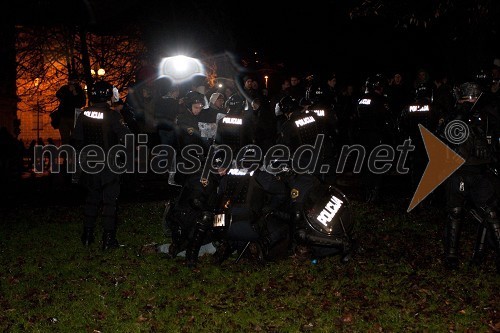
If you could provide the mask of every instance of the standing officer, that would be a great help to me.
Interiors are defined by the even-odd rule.
[[[461,85],[457,92],[459,93],[456,105],[448,120],[460,120],[468,124],[469,135],[466,141],[459,145],[451,145],[454,150],[465,159],[464,163],[446,182],[446,208],[448,212],[444,236],[445,254],[444,263],[446,268],[452,270],[457,269],[459,265],[459,241],[464,210],[468,202],[484,216],[484,223],[491,237],[497,255],[496,260],[497,271],[500,272],[500,221],[498,217],[498,204],[494,186],[489,173],[489,166],[492,161],[492,150],[487,138],[491,130],[488,126],[491,122],[488,114],[484,111],[485,107],[478,107],[481,90],[477,83],[468,82]],[[475,251],[472,262],[478,264],[482,258],[478,257],[482,254]],[[478,244],[476,244],[476,250],[482,250],[477,248]]]
[[[179,253],[186,249],[186,261],[188,266],[193,267],[197,264],[200,247],[209,242],[206,237],[207,233],[211,226],[213,221],[208,213],[211,209],[211,200],[216,196],[212,193],[216,188],[215,177],[201,180],[202,173],[199,169],[196,173],[184,174],[180,171],[176,172],[176,182],[184,185],[167,218],[167,223],[172,232],[172,241],[168,253],[170,257],[175,257]],[[193,157],[199,160],[202,166],[208,153],[208,142],[203,138],[199,127],[200,115],[205,105],[204,95],[196,91],[189,91],[183,99],[183,103],[186,108],[177,118],[179,152],[188,145],[202,147],[200,153]]]
[[[75,108],[80,108],[86,105],[86,97],[85,92],[79,83],[78,75],[74,73],[71,73],[68,80],[68,84],[64,85],[56,91],[56,96],[60,103],[58,108],[61,117],[58,128],[61,136],[61,144],[69,144],[74,126],[75,114]]]
[[[91,89],[90,98],[91,106],[83,110],[77,120],[74,133],[75,143],[78,149],[90,145],[99,146],[104,152],[106,157],[111,147],[125,140],[125,136],[132,133],[125,124],[123,118],[119,112],[111,109],[110,105],[113,94],[113,87],[110,83],[103,81],[97,81]],[[100,205],[102,204],[103,231],[102,244],[102,249],[106,250],[118,247],[119,243],[116,238],[116,207],[120,189],[119,175],[111,170],[109,164],[105,163],[104,168],[96,173],[82,173],[82,181],[87,187],[87,194],[84,211],[84,229],[81,238],[83,244],[87,246],[94,242],[94,230]],[[82,161],[82,155],[79,160]]]
[[[379,74],[367,79],[365,94],[359,99],[357,108],[358,114],[358,136],[359,142],[365,149],[368,156],[375,147],[383,142],[389,118],[388,101],[384,93],[387,82],[383,75]],[[373,174],[368,170],[367,163],[365,163],[362,170],[362,180],[367,202],[377,202],[379,198],[380,187],[382,183],[381,175]]]
[[[253,137],[254,126],[253,111],[245,110],[247,103],[244,97],[237,93],[229,97],[225,104],[227,112],[226,116],[218,120],[217,130],[215,140],[216,144],[223,144],[227,145],[231,148],[234,160],[241,148],[254,142],[254,135]]]

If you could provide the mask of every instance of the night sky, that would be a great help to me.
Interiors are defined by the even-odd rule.
[[[489,67],[495,57],[500,57],[500,48],[497,37],[498,22],[494,28],[480,24],[480,34],[471,32],[467,25],[459,24],[460,17],[444,17],[427,28],[411,26],[404,28],[396,25],[397,15],[389,6],[383,16],[349,18],[349,11],[357,1],[309,1],[297,4],[286,2],[278,4],[258,0],[246,2],[215,0],[209,2],[193,1],[151,1],[112,0],[103,2],[87,0],[76,1],[77,6],[68,6],[69,2],[61,1],[38,0],[18,11],[17,21],[28,24],[80,23],[86,25],[92,30],[107,33],[119,33],[137,25],[144,31],[144,39],[154,56],[164,56],[182,53],[194,56],[205,54],[221,54],[228,50],[238,58],[246,57],[252,59],[252,54],[257,50],[260,63],[267,62],[273,64],[283,63],[288,71],[297,71],[301,73],[334,71],[346,77],[360,77],[378,72],[389,74],[397,70],[413,75],[420,66],[432,72],[445,72],[452,77],[461,78],[480,68]],[[492,5],[496,11],[499,5]]]

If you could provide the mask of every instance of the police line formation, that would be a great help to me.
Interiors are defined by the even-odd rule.
[[[164,232],[172,238],[167,255],[174,258],[184,251],[187,265],[196,267],[201,246],[210,243],[216,244],[213,262],[220,264],[235,253],[240,257],[246,255],[263,262],[275,260],[294,253],[304,253],[314,258],[337,255],[346,263],[356,249],[355,224],[349,199],[335,184],[336,170],[325,166],[337,165],[342,146],[348,144],[359,144],[369,153],[381,145],[395,147],[410,138],[412,146],[411,158],[405,161],[412,176],[412,186],[416,187],[427,161],[418,127],[421,123],[467,161],[445,181],[446,220],[444,234],[444,263],[447,269],[458,269],[461,261],[459,239],[465,214],[472,213],[478,224],[477,238],[470,263],[480,265],[489,249],[496,251],[496,269],[500,272],[500,222],[497,215],[498,177],[495,166],[498,159],[500,123],[498,82],[481,74],[451,88],[443,82],[433,86],[422,82],[408,95],[396,95],[382,74],[367,77],[363,95],[350,100],[312,79],[301,92],[285,87],[277,96],[270,98],[247,86],[247,77],[242,87],[228,97],[218,91],[208,96],[192,89],[179,99],[179,86],[169,83],[158,100],[159,110],[156,126],[160,143],[174,147],[177,153],[190,144],[203,147],[190,154],[177,154],[174,161],[167,157],[169,163],[189,163],[195,159],[203,166],[209,158],[212,172],[203,174],[203,168],[194,173],[170,172],[169,182],[180,187],[180,195],[167,203],[164,218]],[[99,81],[91,88],[89,105],[77,118],[73,134],[74,144],[77,150],[89,145],[97,145],[107,152],[135,129],[133,112],[138,106],[131,94],[124,103],[113,98],[113,86],[105,81]],[[79,180],[88,190],[84,212],[84,226],[81,240],[86,247],[94,242],[98,207],[102,204],[103,230],[102,246],[104,250],[119,247],[116,237],[116,204],[120,189],[120,176],[107,167],[96,173],[83,173]],[[359,169],[367,202],[377,203],[380,199],[383,175],[370,172],[366,160]],[[294,163],[301,168],[315,158],[320,161],[306,172],[298,172],[286,157],[274,156],[256,164],[255,147],[265,151],[276,145],[283,145],[296,157]],[[469,131],[467,140],[459,144],[449,143],[443,129],[453,120],[461,120],[467,124]],[[319,135],[324,139],[319,150],[305,149],[314,146]],[[227,147],[233,152],[244,152],[226,159]],[[124,104],[130,114],[124,113]]]

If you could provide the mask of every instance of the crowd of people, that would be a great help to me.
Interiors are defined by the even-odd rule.
[[[317,230],[313,234],[307,230],[308,218],[304,211],[310,200],[310,190],[321,192],[321,184],[335,186],[337,162],[343,146],[360,144],[369,152],[381,144],[396,146],[405,138],[412,138],[417,150],[409,162],[417,180],[425,165],[417,125],[421,123],[438,136],[448,122],[459,119],[467,122],[471,128],[473,142],[451,147],[467,157],[468,163],[446,183],[446,207],[448,214],[444,235],[446,267],[452,269],[458,268],[460,225],[469,203],[482,214],[485,236],[477,245],[474,261],[479,263],[489,243],[497,252],[497,269],[500,270],[500,223],[497,217],[497,187],[486,172],[497,157],[500,134],[499,105],[500,63],[494,63],[492,67],[471,74],[466,82],[451,82],[445,74],[430,75],[425,69],[418,69],[414,78],[408,78],[401,72],[371,75],[360,85],[338,78],[335,73],[302,76],[293,74],[283,77],[278,92],[262,88],[260,79],[252,74],[226,81],[224,86],[209,86],[206,76],[195,76],[189,84],[179,84],[167,78],[139,80],[129,88],[126,98],[120,99],[111,83],[98,81],[90,91],[88,109],[94,112],[80,114],[69,140],[79,147],[90,144],[98,145],[108,151],[113,143],[121,142],[126,134],[146,134],[149,149],[161,144],[173,147],[177,154],[166,158],[169,164],[169,184],[182,187],[179,196],[171,203],[165,224],[173,236],[168,255],[174,257],[185,250],[187,264],[196,266],[200,247],[209,240],[217,239],[220,243],[215,260],[220,262],[236,249],[244,251],[243,245],[253,244],[253,253],[262,259],[269,258],[273,248],[286,240],[289,244],[286,249],[297,245],[296,239],[309,240],[315,247],[333,247],[345,257],[350,253],[353,241],[348,231],[332,240],[332,233]],[[104,249],[117,247],[116,232],[116,204],[120,189],[119,177],[106,169],[84,179],[88,192],[82,241],[86,246],[92,243],[99,204],[105,207],[105,224],[102,244]],[[363,163],[360,170],[366,202],[377,203],[381,201],[382,177]],[[333,195],[318,218],[330,231],[338,227],[335,215],[343,204],[339,196]],[[297,160],[280,163],[276,166],[255,153],[256,147],[265,153],[277,145],[285,146]],[[214,237],[214,213],[229,210],[233,223],[239,219],[243,222],[223,232],[224,236]],[[207,174],[201,169],[194,173],[185,173],[178,167],[194,161],[190,157],[205,165],[208,160],[212,173]],[[307,151],[304,147],[315,147],[319,133],[323,137],[316,157],[321,162],[309,168],[308,162],[316,156],[314,150]],[[76,89],[67,89],[67,98],[82,104]],[[183,148],[194,145],[201,148],[193,155],[182,155]],[[228,164],[219,154],[228,146],[233,155]],[[245,162],[258,161],[259,168],[250,170]],[[412,113],[411,105],[426,112]],[[307,170],[290,176],[290,170]],[[227,175],[245,176],[236,181]],[[321,169],[326,164],[331,168]]]

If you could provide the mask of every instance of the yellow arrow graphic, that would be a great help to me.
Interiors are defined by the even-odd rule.
[[[422,136],[429,161],[424,172],[414,195],[408,208],[407,212],[410,212],[414,208],[422,201],[436,188],[442,183],[466,161],[446,145],[423,126],[419,124],[420,132]]]

